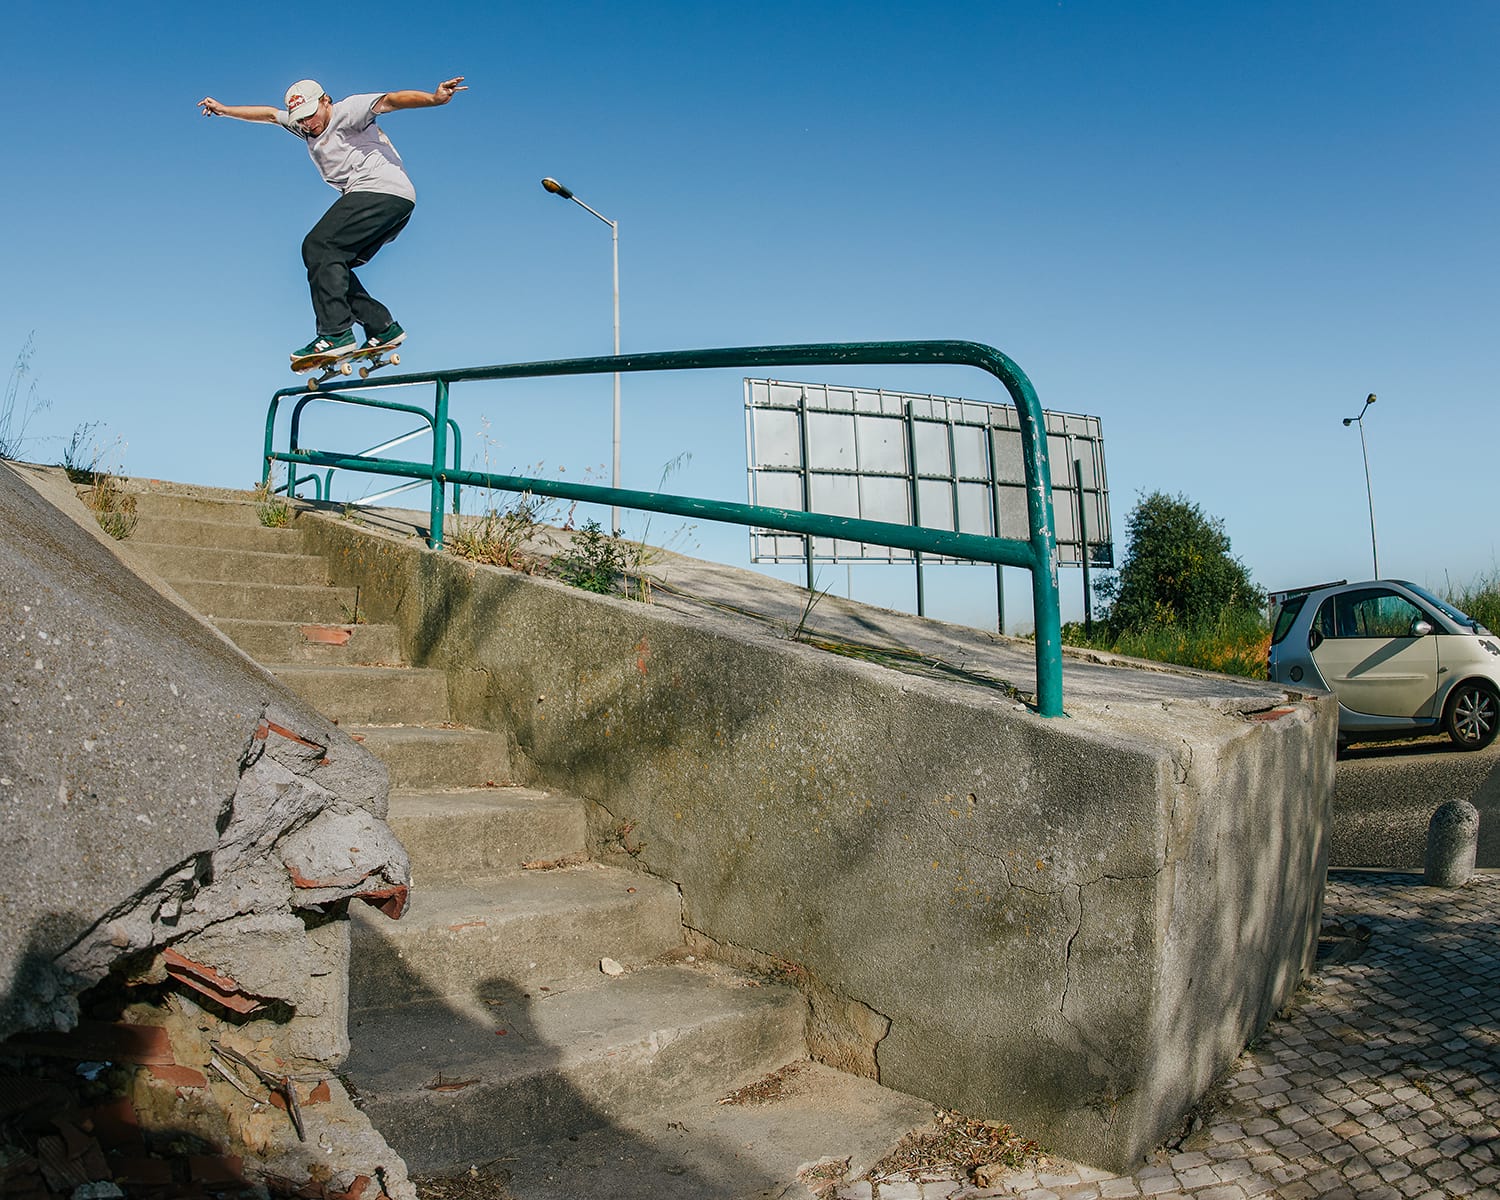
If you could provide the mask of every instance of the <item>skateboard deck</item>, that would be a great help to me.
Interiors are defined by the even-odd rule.
[[[310,374],[316,370],[322,373],[308,381],[307,387],[312,391],[335,375],[350,376],[358,362],[360,379],[367,379],[372,372],[387,366],[399,365],[400,355],[384,346],[346,352],[314,354],[292,359],[290,364],[293,371],[300,374]]]

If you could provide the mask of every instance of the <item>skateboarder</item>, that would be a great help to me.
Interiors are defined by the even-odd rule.
[[[376,117],[395,110],[445,105],[464,87],[461,75],[441,82],[433,92],[401,91],[355,95],[334,103],[317,82],[306,78],[290,86],[285,96],[286,108],[224,105],[209,96],[198,102],[205,116],[224,116],[252,122],[276,123],[303,140],[323,179],[342,194],[305,237],[302,247],[317,325],[317,337],[290,354],[293,360],[320,354],[347,354],[359,349],[385,349],[399,344],[406,336],[387,308],[366,291],[351,268],[365,264],[406,225],[414,206],[415,190],[393,145],[375,123]],[[352,329],[355,322],[363,327],[367,340],[358,345]]]

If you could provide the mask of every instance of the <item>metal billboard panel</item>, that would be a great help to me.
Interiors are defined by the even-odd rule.
[[[745,379],[749,499],[752,504],[1023,540],[1030,536],[1019,415],[1013,406],[946,397],[808,383]],[[1080,504],[1092,567],[1114,565],[1101,425],[1097,417],[1044,411],[1060,564],[1081,565]],[[751,532],[752,562],[806,563],[810,549],[814,561],[913,562],[913,552],[838,539],[810,538],[754,528]],[[925,563],[967,561],[923,554]]]

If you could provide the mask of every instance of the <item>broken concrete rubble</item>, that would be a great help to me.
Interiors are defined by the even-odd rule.
[[[7,838],[0,842],[0,899],[8,916],[0,942],[0,1036],[39,1030],[67,1031],[78,1022],[80,997],[98,984],[150,998],[129,1008],[129,1023],[163,1029],[171,1046],[169,1061],[133,1072],[127,1090],[143,1129],[189,1130],[242,1160],[252,1178],[315,1179],[340,1194],[380,1168],[379,1190],[396,1200],[412,1194],[400,1161],[330,1077],[347,1053],[348,902],[357,897],[399,918],[410,882],[407,857],[384,821],[388,783],[383,765],[204,625],[125,568],[114,545],[105,543],[59,473],[25,472],[0,463],[0,786]],[[215,1044],[229,1046],[270,1073],[291,1079],[309,1110],[305,1144],[256,1080],[231,1082],[215,1066]]]

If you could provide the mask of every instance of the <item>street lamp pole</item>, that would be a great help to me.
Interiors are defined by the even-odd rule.
[[[540,182],[545,190],[566,200],[571,200],[611,227],[612,237],[613,292],[613,353],[618,358],[620,350],[618,223],[605,217],[580,199],[568,188],[549,176]],[[620,486],[621,403],[620,398],[620,373],[613,373],[612,472],[610,485],[617,490]],[[621,531],[620,508],[616,506],[611,509],[611,530],[617,537]]]
[[[1376,402],[1377,396],[1372,392],[1367,397],[1361,410],[1357,417],[1343,419],[1343,424],[1346,428],[1352,424],[1358,425],[1360,434],[1367,488],[1367,499],[1369,508],[1372,550],[1372,558],[1375,580],[1380,578],[1376,540],[1375,520],[1373,506],[1373,495],[1370,476],[1367,447],[1363,427],[1363,420],[1368,407]]]

